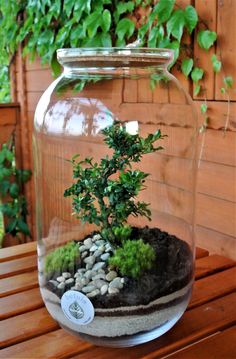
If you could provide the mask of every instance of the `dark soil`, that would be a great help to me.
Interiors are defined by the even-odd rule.
[[[141,238],[155,249],[156,255],[156,262],[152,269],[148,271],[138,279],[126,278],[126,283],[123,289],[116,296],[98,296],[94,298],[90,298],[96,308],[106,308],[147,304],[156,299],[162,296],[170,294],[184,287],[191,281],[193,274],[193,262],[192,253],[187,243],[174,236],[162,231],[157,228],[152,228],[146,227],[144,228],[133,228],[132,237],[134,239]]]
[[[131,238],[135,239],[142,238],[144,242],[149,243],[154,249],[156,253],[156,261],[152,269],[146,272],[138,279],[133,279],[129,277],[125,277],[125,284],[118,294],[114,295],[99,295],[90,299],[95,308],[114,308],[122,306],[126,306],[145,305],[165,295],[171,294],[187,285],[191,280],[193,276],[193,260],[192,253],[187,243],[173,235],[171,235],[157,228],[151,228],[147,227],[141,228],[134,227],[133,229]]]

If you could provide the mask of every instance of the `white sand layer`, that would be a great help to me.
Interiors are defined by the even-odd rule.
[[[147,305],[121,307],[109,309],[95,309],[95,316],[93,321],[86,325],[78,325],[68,320],[61,309],[60,300],[55,294],[45,288],[40,288],[46,306],[51,316],[63,326],[77,333],[84,333],[92,336],[101,337],[113,337],[136,334],[143,331],[148,331],[160,326],[175,318],[180,318],[187,306],[190,296],[192,282],[183,288],[175,292],[157,299]],[[152,311],[152,307],[163,304],[165,304],[182,297],[184,298],[176,303],[165,308],[159,309]],[[129,315],[131,310],[139,311],[140,314]],[[147,314],[142,314],[142,310],[146,309],[148,309],[152,312]],[[119,316],[115,313],[122,310],[126,315]],[[108,312],[109,316],[106,315]]]

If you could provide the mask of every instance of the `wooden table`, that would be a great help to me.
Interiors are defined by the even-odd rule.
[[[0,250],[0,317],[1,321],[0,336],[0,358],[8,359],[21,358],[27,359],[42,358],[65,358],[88,359],[101,358],[108,359],[165,358],[163,357],[186,359],[198,358],[205,359],[236,359],[236,263],[230,259],[217,255],[209,255],[207,251],[198,248],[196,264],[196,281],[194,287],[192,299],[186,312],[178,323],[170,331],[160,338],[145,344],[136,347],[124,349],[117,349],[97,347],[70,335],[62,329],[58,325],[50,316],[45,308],[38,289],[36,262],[36,246],[34,242]]]

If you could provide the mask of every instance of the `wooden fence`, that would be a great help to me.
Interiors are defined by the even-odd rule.
[[[192,3],[197,9],[199,15],[210,28],[218,32],[218,46],[208,52],[203,51],[197,44],[196,39],[189,39],[193,44],[195,61],[197,66],[204,67],[207,71],[204,82],[207,91],[200,96],[194,97],[191,84],[176,69],[175,74],[194,99],[199,113],[199,126],[203,123],[203,118],[200,113],[200,104],[206,99],[208,104],[210,121],[206,132],[200,135],[199,140],[200,156],[197,192],[197,226],[196,235],[198,245],[236,259],[236,150],[236,92],[231,90],[231,101],[229,111],[229,121],[226,133],[222,130],[224,128],[228,109],[227,98],[220,91],[222,84],[222,74],[214,74],[211,65],[211,57],[213,53],[220,55],[224,64],[223,75],[232,75],[236,81],[236,68],[235,64],[236,52],[236,30],[235,26],[236,0],[228,0],[178,0],[180,5],[187,5]],[[33,168],[31,141],[33,118],[36,105],[42,93],[52,81],[51,73],[49,68],[41,65],[39,59],[31,64],[21,56],[21,48],[11,69],[12,99],[20,103],[21,111],[21,144],[23,149],[22,158],[22,163],[25,168]],[[31,206],[31,228],[35,227],[34,211],[35,207],[33,187],[33,182],[26,185],[26,194]]]
[[[0,149],[3,143],[7,143],[13,136],[14,138],[15,147],[16,163],[19,169],[22,163],[21,132],[20,109],[19,104],[15,103],[9,104],[0,104]],[[18,244],[17,238],[12,238],[8,235],[4,240],[4,245]],[[3,216],[3,222],[5,227],[7,222],[7,218]],[[4,199],[1,200],[4,202]]]

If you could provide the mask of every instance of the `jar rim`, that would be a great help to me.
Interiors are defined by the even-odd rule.
[[[161,63],[167,65],[173,61],[174,56],[174,52],[172,49],[156,48],[145,48],[117,47],[96,47],[92,48],[63,48],[57,50],[57,58],[60,64],[64,66],[69,63],[77,62],[83,62],[87,61],[92,62],[101,61],[101,60],[114,63],[117,62],[120,64],[121,60],[124,59],[124,64],[130,64],[139,62],[144,63],[150,64]]]

